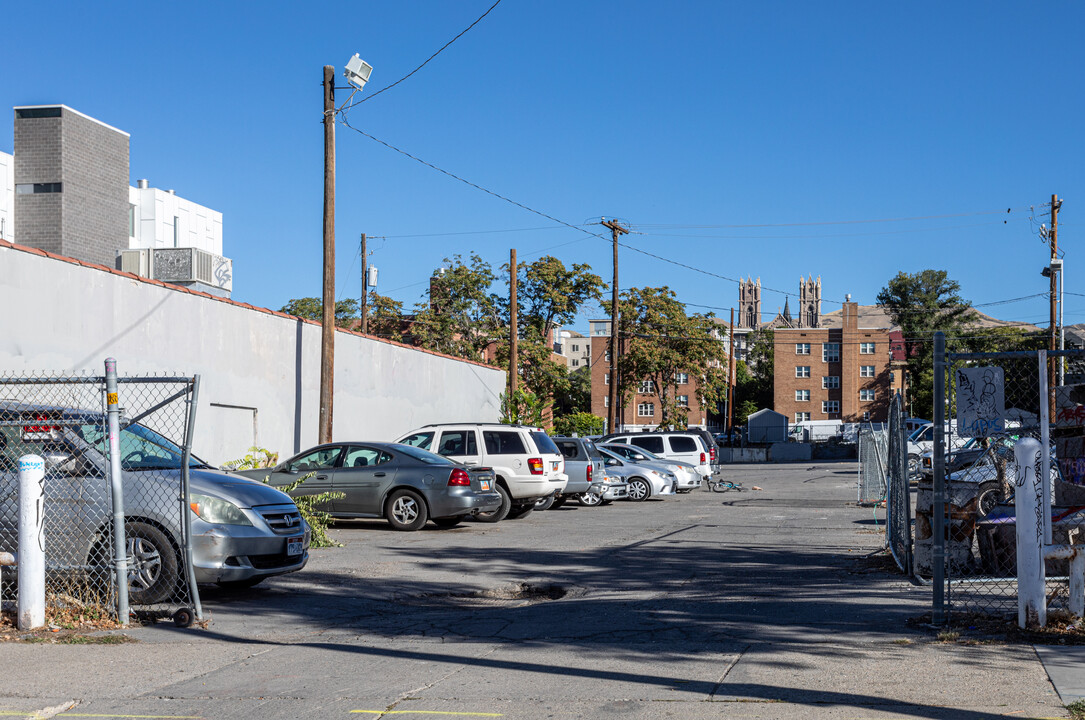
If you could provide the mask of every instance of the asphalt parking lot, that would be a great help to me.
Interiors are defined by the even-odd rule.
[[[240,593],[208,588],[203,595],[208,627],[183,630],[164,624],[129,630],[133,642],[115,646],[1,644],[0,715],[34,717],[284,718],[425,717],[584,718],[924,718],[1067,717],[1032,646],[997,643],[972,645],[938,642],[929,630],[907,623],[929,609],[929,593],[888,572],[869,554],[881,547],[881,513],[855,506],[855,463],[726,467],[724,477],[764,489],[718,494],[702,491],[661,500],[586,508],[574,504],[515,520],[401,534],[382,521],[339,523],[331,532],[342,548],[316,550],[306,570]]]

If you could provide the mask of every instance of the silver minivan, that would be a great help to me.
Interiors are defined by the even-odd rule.
[[[599,443],[621,443],[636,446],[667,460],[675,460],[693,465],[702,478],[710,479],[712,474],[712,453],[698,433],[692,432],[648,432],[646,433],[616,433],[603,438]]]

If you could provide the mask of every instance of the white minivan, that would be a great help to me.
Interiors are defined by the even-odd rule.
[[[478,514],[478,520],[496,522],[506,518],[516,519],[528,515],[539,500],[564,491],[568,478],[564,471],[564,457],[542,427],[488,423],[429,424],[403,436],[397,442],[422,448],[456,460],[468,466],[484,466],[494,469],[498,492],[502,497],[502,504],[495,512]]]

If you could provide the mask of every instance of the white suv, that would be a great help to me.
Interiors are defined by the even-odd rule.
[[[710,479],[712,474],[712,454],[699,433],[671,431],[664,432],[620,433],[606,436],[596,443],[621,443],[638,447],[667,460],[679,461],[693,465],[697,473],[705,479]]]
[[[426,449],[451,458],[470,466],[490,466],[495,472],[498,492],[502,497],[502,504],[495,512],[479,514],[478,520],[496,522],[505,518],[520,518],[530,513],[537,501],[563,491],[568,480],[564,470],[564,456],[542,428],[518,425],[470,423],[457,423],[424,426],[400,438],[398,442]]]

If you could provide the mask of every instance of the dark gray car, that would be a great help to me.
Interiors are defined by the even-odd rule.
[[[384,518],[397,530],[419,530],[430,520],[442,527],[453,527],[469,516],[498,509],[502,500],[495,488],[495,475],[490,468],[469,468],[454,460],[417,447],[395,443],[358,441],[326,444],[305,451],[273,468],[241,471],[242,475],[258,478],[269,476],[272,486],[284,486],[311,472],[316,474],[291,493],[296,496],[328,492],[343,493],[343,497],[332,500],[319,508],[337,518]]]

